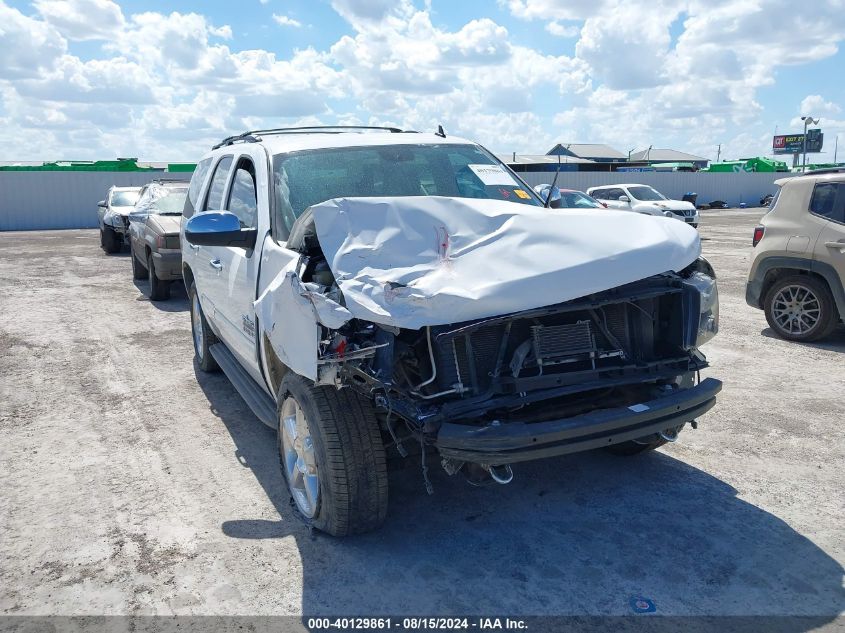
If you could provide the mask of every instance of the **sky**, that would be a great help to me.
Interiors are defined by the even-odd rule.
[[[810,160],[832,162],[836,135],[843,144],[837,158],[845,161],[845,0],[541,0],[257,0],[219,1],[0,0],[0,161],[138,158],[147,161],[195,161],[221,138],[250,129],[313,124],[387,125],[432,132],[441,123],[448,134],[469,138],[498,153],[544,154],[556,143],[606,143],[623,152],[669,147],[715,160],[720,144],[722,159],[771,154],[772,134],[802,132],[801,114],[820,118],[825,138],[824,152]]]

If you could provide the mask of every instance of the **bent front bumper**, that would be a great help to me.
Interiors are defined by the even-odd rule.
[[[708,377],[697,386],[684,389],[660,398],[630,406],[599,410],[586,414],[546,422],[526,423],[489,424],[483,427],[449,423],[443,423],[434,443],[443,457],[467,462],[496,465],[525,461],[589,450],[640,438],[682,425],[693,420],[713,407],[716,395],[722,388],[721,381]]]
[[[154,261],[155,271],[158,278],[164,281],[171,280],[177,280],[182,278],[182,267],[181,250],[169,249],[163,249],[152,253]]]

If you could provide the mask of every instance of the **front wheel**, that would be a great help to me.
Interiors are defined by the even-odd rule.
[[[280,387],[278,447],[282,472],[297,510],[313,527],[334,536],[343,536],[375,530],[385,521],[388,503],[388,486],[385,451],[376,416],[370,401],[349,389],[339,389],[329,386],[316,386],[310,381],[291,372],[285,376]]]
[[[135,253],[133,247],[131,239],[130,242],[130,256],[132,265],[132,269],[133,279],[139,280],[147,277],[148,273],[147,269],[140,263]]]
[[[119,252],[121,249],[122,243],[122,239],[111,227],[105,227],[102,233],[101,242],[103,250],[108,254],[113,254]]]
[[[150,252],[147,259],[147,272],[150,288],[149,298],[153,301],[159,301],[168,299],[170,295],[170,282],[161,280],[157,277],[154,266],[154,259]]]
[[[805,342],[814,341],[824,337],[831,333],[837,324],[839,317],[831,292],[825,283],[814,277],[796,274],[782,278],[775,282],[765,294],[764,303],[765,316],[770,327],[781,337],[787,340]]]
[[[191,313],[192,335],[197,363],[200,369],[205,372],[213,372],[219,370],[219,366],[209,350],[210,346],[215,344],[219,341],[210,329],[201,307],[195,283],[192,283],[189,290],[189,297],[191,305]]]

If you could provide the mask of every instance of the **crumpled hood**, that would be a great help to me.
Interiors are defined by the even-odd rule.
[[[178,235],[180,232],[182,215],[151,215],[147,221],[147,226],[153,226],[158,233],[162,235]]]
[[[134,206],[121,206],[108,208],[103,217],[105,223],[109,223],[118,218],[124,218],[134,210]]]
[[[496,316],[555,304],[630,283],[662,272],[683,270],[701,254],[698,232],[674,219],[607,210],[547,209],[503,201],[426,196],[393,198],[339,198],[311,206],[318,239],[352,316],[365,320],[411,329]]]

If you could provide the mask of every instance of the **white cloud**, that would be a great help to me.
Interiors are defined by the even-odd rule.
[[[821,116],[832,116],[842,112],[842,107],[834,102],[827,101],[820,95],[809,95],[802,100],[799,109],[803,115],[818,118]]]
[[[55,27],[67,38],[73,40],[85,40],[110,39],[123,27],[125,20],[122,12],[119,6],[111,0],[35,0],[34,6],[44,20]]]
[[[273,14],[272,17],[276,23],[282,26],[288,26],[296,28],[300,28],[303,24],[297,20],[287,16],[279,14]]]
[[[0,78],[11,79],[26,77],[35,77],[46,70],[51,68],[66,50],[67,45],[65,40],[54,27],[42,21],[25,16],[19,11],[0,2],[0,50],[2,50],[2,63],[0,63]]]
[[[231,27],[228,25],[224,25],[220,27],[209,27],[209,33],[214,36],[229,40],[233,38],[233,33]]]
[[[154,103],[155,99],[152,89],[153,80],[148,71],[138,64],[119,57],[106,60],[92,60],[84,62],[73,56],[65,55],[58,62],[55,69],[37,79],[23,79],[16,86],[18,93],[26,97],[33,97],[43,101],[70,102],[93,104],[113,103],[134,104],[145,104]]]
[[[497,0],[515,19],[500,22],[482,14],[448,29],[425,0],[332,0],[331,5],[346,23],[331,45],[281,55],[257,48],[201,13],[147,11],[131,15],[109,0],[37,0],[31,17],[0,2],[0,142],[27,130],[39,130],[45,141],[27,149],[5,142],[9,158],[80,156],[138,155],[152,159],[193,159],[217,138],[242,129],[304,122],[389,124],[431,131],[441,122],[449,132],[479,140],[495,151],[543,152],[557,140],[606,142],[623,151],[660,144],[714,157],[718,142],[729,152],[760,154],[772,132],[758,99],[759,88],[772,84],[783,65],[807,64],[834,54],[845,35],[845,15],[840,0],[816,0],[812,15],[796,12],[789,0],[655,0],[646,4],[614,0]],[[837,131],[845,131],[840,104],[831,95],[809,94],[793,111],[822,117],[828,146]],[[570,54],[550,54],[524,34],[533,27],[546,42],[542,29],[559,38]],[[272,15],[279,26],[300,27],[306,16]]]
[[[576,46],[576,55],[590,65],[593,75],[610,87],[617,89],[632,89],[652,87],[666,82],[665,63],[670,44],[669,26],[680,12],[678,7],[665,2],[655,1],[644,5],[622,1],[611,6],[607,12],[586,19]]]
[[[582,29],[576,25],[565,25],[555,19],[545,25],[545,28],[549,33],[558,37],[569,38],[578,36]]]

